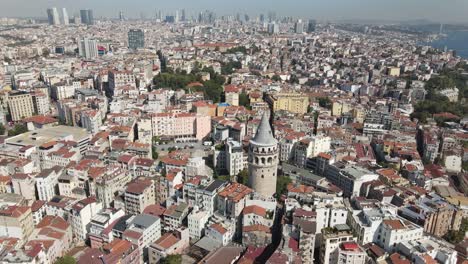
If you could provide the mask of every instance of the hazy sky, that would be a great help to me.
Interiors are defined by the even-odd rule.
[[[253,15],[275,11],[279,15],[289,15],[309,18],[337,20],[344,19],[362,19],[403,20],[426,19],[444,22],[468,22],[468,0],[0,0],[0,16],[23,16],[46,17],[46,8],[54,6],[58,8],[66,7],[70,17],[80,9],[85,8],[93,9],[96,17],[104,16],[109,17],[117,17],[119,11],[123,10],[127,17],[139,17],[142,12],[148,17],[154,16],[155,11],[160,9],[167,12],[171,12],[180,9],[185,8],[188,15],[207,9],[213,10],[220,15],[227,14],[233,14],[237,12],[246,13]]]

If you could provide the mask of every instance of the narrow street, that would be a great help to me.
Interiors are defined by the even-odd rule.
[[[266,247],[263,253],[256,259],[255,263],[265,263],[273,254],[276,251],[282,240],[282,226],[283,228],[281,221],[283,217],[284,213],[284,210],[282,205],[278,205],[280,206],[277,206],[277,210],[275,219],[274,224],[271,231],[272,233],[272,243]]]

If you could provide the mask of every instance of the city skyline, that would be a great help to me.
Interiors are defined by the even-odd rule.
[[[139,0],[133,1],[119,0],[113,1],[107,0],[95,1],[85,0],[78,3],[68,0],[63,1],[53,0],[39,0],[32,3],[28,0],[0,0],[0,4],[3,8],[0,12],[0,16],[13,17],[45,17],[44,10],[52,7],[67,8],[70,16],[78,14],[80,9],[93,9],[96,17],[118,18],[119,11],[124,11],[127,18],[140,18],[142,14],[148,18],[153,17],[156,10],[163,10],[168,13],[185,8],[189,17],[205,9],[213,10],[220,15],[232,15],[238,13],[245,13],[252,15],[266,14],[270,11],[274,11],[280,16],[311,17],[321,20],[369,20],[392,21],[401,21],[425,19],[437,22],[468,23],[466,12],[468,8],[468,1],[454,0],[447,4],[442,5],[440,1],[432,0],[424,0],[406,1],[402,0],[390,1],[354,0],[333,0],[329,1],[321,0],[314,1],[298,0],[293,3],[287,2],[260,0],[254,2],[243,0],[232,2],[222,2],[211,0],[202,0],[195,3],[186,0],[162,1]]]

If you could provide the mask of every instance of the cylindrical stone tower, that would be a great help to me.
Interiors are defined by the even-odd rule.
[[[274,137],[266,114],[263,114],[261,121],[254,138],[250,140],[248,161],[249,167],[249,186],[262,196],[269,197],[276,193],[277,178],[278,156],[279,151],[278,142]]]

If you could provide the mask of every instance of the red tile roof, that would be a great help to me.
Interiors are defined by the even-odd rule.
[[[38,116],[34,116],[27,118],[23,119],[23,122],[31,122],[43,125],[48,124],[54,123],[58,123],[58,120],[52,117],[43,115],[36,115]]]
[[[165,249],[167,249],[175,245],[175,244],[180,240],[171,233],[166,233],[160,238],[156,241],[155,240],[154,244]]]
[[[219,233],[223,235],[227,232],[227,228],[226,230],[224,227],[217,223],[213,224],[209,227],[211,228]]]
[[[10,206],[2,210],[0,210],[0,215],[12,217],[17,218],[28,212],[29,209],[30,211],[30,207],[22,206]]]
[[[383,220],[383,223],[390,227],[393,230],[404,229],[405,227],[401,222],[400,220]]]
[[[251,225],[249,226],[244,226],[243,228],[243,232],[260,232],[271,233],[271,231],[269,227],[264,225]]]
[[[255,214],[259,216],[265,217],[266,213],[266,209],[262,207],[255,205],[250,205],[252,206],[247,206],[243,209],[243,213],[244,215],[251,214]]]

